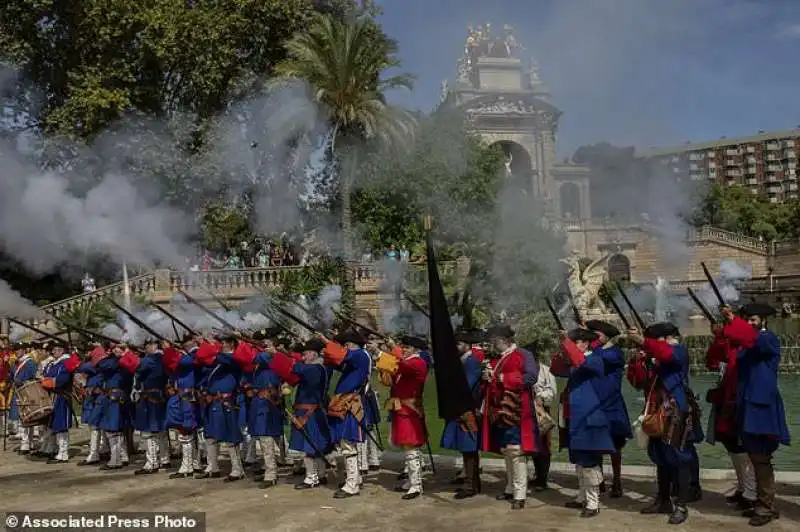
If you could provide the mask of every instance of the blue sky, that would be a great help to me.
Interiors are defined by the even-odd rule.
[[[753,134],[760,130],[791,129],[800,123],[800,0],[379,0],[385,32],[399,41],[403,70],[417,76],[415,91],[390,95],[393,102],[429,111],[438,101],[442,78],[454,79],[457,58],[462,54],[467,26],[490,22],[495,30],[508,23],[514,26],[518,39],[539,63],[541,74],[553,94],[553,102],[564,112],[559,131],[559,153],[566,157],[580,145],[605,140],[621,145],[670,146],[685,142]]]

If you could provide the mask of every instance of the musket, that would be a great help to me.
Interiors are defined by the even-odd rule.
[[[687,287],[687,291],[689,295],[700,310],[709,322],[714,325],[717,321],[711,313],[702,302],[691,287]]]
[[[646,326],[643,320],[633,305],[621,284],[618,281],[617,287],[620,294],[632,313],[638,325],[642,331],[646,328]]]
[[[223,301],[214,294],[209,290],[201,285],[197,286],[211,297],[218,304],[226,311],[230,311],[232,309],[226,305],[224,301]]]
[[[109,337],[72,324],[60,319],[53,314],[47,313],[53,320],[67,328],[75,331],[92,341],[96,339],[100,339],[106,342],[115,343],[119,343],[120,340],[114,339]]]
[[[610,299],[610,303],[614,310],[617,314],[621,320],[626,330],[631,328],[630,324],[627,318],[622,311],[619,306],[615,299],[612,296]]]
[[[558,329],[559,330],[564,330],[563,324],[560,317],[548,295],[545,298],[546,303],[551,314]]]
[[[348,322],[352,325],[362,329],[369,334],[377,336],[384,339],[388,338],[387,336],[376,331],[358,322],[353,319],[346,316],[338,311],[331,309],[332,311],[340,320]]]
[[[202,310],[208,315],[214,319],[224,327],[229,329],[234,332],[237,329],[231,323],[225,320],[209,309],[204,305],[191,296],[187,294],[184,290],[180,289],[177,291],[186,298],[188,302],[196,306]]]
[[[53,341],[62,346],[68,344],[64,340],[56,336],[46,332],[36,327],[26,324],[25,323],[10,317],[7,317],[9,321],[45,337]]]
[[[109,298],[108,302],[113,306],[123,313],[140,328],[145,331],[153,337],[163,342],[172,343],[167,339],[158,333],[129,311]]]
[[[416,302],[406,290],[402,290],[403,296],[407,299],[414,309],[423,314],[430,320],[430,314],[417,302]]]
[[[315,328],[303,320],[295,316],[288,311],[277,305],[273,303],[268,303],[271,308],[277,311],[284,316],[312,333],[319,333],[319,331]]]
[[[164,307],[158,304],[151,303],[152,306],[161,312],[174,322],[183,328],[193,336],[197,333],[187,325],[173,314],[165,309]]]
[[[289,409],[284,405],[283,410],[287,417],[294,426],[301,434],[306,441],[316,454],[322,457],[330,467],[335,468],[336,464],[331,462],[318,447],[308,433],[305,427]]]
[[[705,275],[709,283],[719,302],[720,306],[725,306],[726,304],[725,300],[722,295],[708,268],[707,267],[704,262],[700,262]]]

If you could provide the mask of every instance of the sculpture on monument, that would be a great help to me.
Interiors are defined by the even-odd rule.
[[[574,303],[581,315],[588,318],[608,314],[608,310],[599,295],[601,289],[608,278],[607,264],[609,256],[605,256],[592,262],[582,269],[581,264],[582,257],[576,249],[570,256],[561,261],[568,266],[567,285]]]
[[[474,83],[475,64],[480,57],[504,58],[513,58],[518,51],[525,49],[517,42],[512,26],[505,24],[503,37],[491,37],[491,24],[487,23],[476,28],[468,26],[463,57],[459,60],[458,79],[460,83]]]

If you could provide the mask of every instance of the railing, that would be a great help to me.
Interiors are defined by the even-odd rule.
[[[708,226],[704,226],[699,229],[690,231],[687,236],[687,241],[690,242],[704,241],[708,240],[722,242],[760,252],[765,254],[769,252],[769,244],[756,238],[725,230]]]
[[[43,306],[42,309],[57,316],[71,312],[77,308],[85,305],[94,301],[122,295],[125,291],[124,282],[116,282],[102,287],[90,292],[84,293],[56,302]],[[129,279],[130,290],[132,295],[149,295],[155,292],[155,274],[149,273],[135,277]]]
[[[218,295],[223,299],[242,299],[253,295],[263,290],[281,286],[286,281],[288,276],[303,270],[301,266],[254,268],[231,270],[187,271],[159,270],[129,279],[131,295],[144,297],[148,299],[167,299],[180,290],[198,290],[208,291]],[[42,308],[58,317],[94,301],[121,296],[124,292],[124,282],[118,282],[101,287],[92,292],[84,293],[46,305]],[[356,264],[349,266],[355,285],[356,293],[378,291],[380,282],[387,278],[388,273],[377,264]],[[426,271],[424,265],[412,264],[405,271],[405,278],[412,283],[425,281]],[[439,265],[442,278],[454,274],[457,270],[457,264],[453,262],[444,262]]]

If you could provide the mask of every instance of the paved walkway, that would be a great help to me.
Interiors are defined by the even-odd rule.
[[[436,479],[429,474],[425,484],[425,496],[414,501],[402,501],[399,494],[392,491],[397,470],[386,469],[369,477],[360,496],[343,501],[331,499],[335,481],[327,487],[299,493],[291,486],[300,479],[283,470],[280,485],[270,490],[261,490],[249,479],[230,484],[217,480],[168,480],[166,472],[141,478],[133,475],[134,466],[110,474],[93,468],[78,468],[75,464],[51,465],[19,456],[10,451],[0,453],[0,511],[206,511],[208,530],[235,531],[299,531],[342,530],[347,532],[379,530],[383,532],[428,530],[437,531],[494,531],[534,529],[538,532],[597,530],[629,531],[690,530],[749,530],[747,523],[726,505],[723,493],[732,486],[729,481],[704,480],[705,495],[702,501],[692,506],[689,522],[680,527],[667,526],[665,516],[641,516],[638,511],[647,501],[654,488],[652,480],[634,477],[625,478],[625,497],[616,500],[603,498],[601,515],[591,519],[580,519],[575,511],[564,508],[563,504],[574,495],[575,478],[565,472],[554,474],[551,490],[530,497],[524,511],[510,511],[508,504],[493,500],[504,486],[499,471],[485,467],[483,494],[466,501],[454,501],[447,480],[454,473],[451,468],[441,467]],[[800,521],[800,486],[783,484],[779,486],[781,519],[768,525],[765,530],[795,531]],[[80,446],[74,446],[75,454],[81,452]]]

